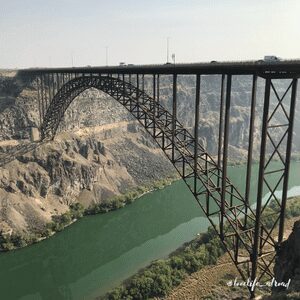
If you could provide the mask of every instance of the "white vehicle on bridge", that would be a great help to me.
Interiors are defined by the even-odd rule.
[[[267,62],[272,62],[281,61],[281,58],[280,58],[276,56],[270,55],[266,55],[268,56],[264,56],[264,61]]]

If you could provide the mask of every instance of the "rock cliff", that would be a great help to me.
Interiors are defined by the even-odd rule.
[[[290,282],[288,289],[282,286],[274,287],[274,291],[269,299],[300,299],[300,220],[294,223],[293,230],[288,239],[284,241],[278,253],[274,269],[275,277],[276,281],[280,283],[282,282],[286,283]]]
[[[73,202],[80,202],[86,207],[94,203],[98,203],[107,199],[136,187],[167,176],[173,172],[172,166],[168,163],[163,155],[155,146],[153,141],[149,141],[146,133],[134,122],[122,122],[102,127],[93,127],[93,135],[89,132],[62,133],[57,136],[54,142],[46,143],[29,153],[17,156],[17,160],[11,162],[3,167],[0,174],[0,226],[18,231],[35,231],[41,229],[45,223],[51,221],[51,216],[64,213]]]

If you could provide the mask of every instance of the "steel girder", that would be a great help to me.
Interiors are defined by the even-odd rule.
[[[222,77],[221,90],[220,120],[218,162],[214,160],[198,142],[198,134],[200,90],[200,82],[201,76],[197,74],[196,87],[195,131],[194,136],[176,119],[177,87],[177,75],[173,74],[173,114],[166,110],[159,102],[159,90],[155,90],[156,80],[154,75],[153,81],[153,98],[144,92],[144,76],[142,84],[143,88],[139,89],[139,76],[137,76],[136,86],[126,81],[124,74],[115,77],[96,74],[68,77],[65,83],[65,77],[43,115],[41,130],[42,140],[53,139],[63,116],[70,103],[81,93],[88,88],[96,88],[110,95],[125,107],[142,125],[154,139],[174,166],[192,193],[217,233],[244,280],[257,277],[260,281],[263,275],[273,276],[272,264],[275,254],[274,249],[282,239],[275,240],[272,235],[274,228],[269,229],[260,217],[266,204],[262,205],[262,186],[259,187],[256,210],[252,208],[249,202],[249,194],[251,171],[253,132],[256,96],[256,87],[257,75],[253,76],[249,143],[246,192],[245,197],[237,190],[227,177],[228,132],[231,94],[231,75],[227,75],[225,96],[225,73]],[[264,181],[265,160],[266,153],[265,144],[268,131],[268,124],[271,118],[267,118],[269,110],[269,94],[271,86],[271,79],[266,79],[265,106],[263,125],[263,136],[260,167],[260,181]],[[286,199],[288,171],[290,152],[290,148],[285,162],[284,175],[286,181],[284,193]],[[279,216],[282,228],[284,219],[285,200],[283,200],[280,209]],[[293,115],[288,118],[289,123],[288,132],[291,145],[291,140],[293,121]],[[291,85],[293,90],[291,100],[294,104],[297,80],[295,78]],[[224,125],[223,149],[222,154],[221,133]],[[224,124],[222,119],[223,111],[223,103],[225,104],[224,119]],[[281,106],[282,99],[278,99],[279,103],[276,109]],[[274,142],[274,152],[279,151]],[[159,86],[159,76],[157,82]],[[223,157],[221,166],[221,156]],[[270,247],[265,247],[267,243]]]

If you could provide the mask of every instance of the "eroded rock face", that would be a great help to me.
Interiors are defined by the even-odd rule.
[[[290,279],[291,281],[288,289],[282,288],[280,287],[274,288],[273,296],[278,296],[282,295],[282,299],[285,299],[285,295],[293,295],[295,300],[297,295],[299,300],[300,296],[300,220],[295,222],[293,230],[288,239],[282,243],[280,250],[278,252],[274,269],[275,277],[277,282],[288,282]]]
[[[141,184],[147,184],[154,179],[159,179],[173,172],[172,167],[148,135],[126,110],[114,100],[103,93],[91,89],[83,93],[73,101],[66,113],[60,127],[60,132],[53,142],[44,144],[30,153],[20,155],[13,161],[0,169],[0,229],[6,228],[6,231],[32,231],[40,228],[47,222],[51,221],[51,217],[66,211],[71,203],[79,201],[86,207],[95,202],[105,201],[112,196],[122,193]],[[1,78],[0,83],[0,155],[20,143],[29,143],[30,127],[39,127],[39,118],[37,100],[37,92],[34,85],[21,88],[13,77]],[[137,156],[141,156],[137,166],[135,160]]]
[[[9,227],[17,231],[36,230],[51,220],[51,216],[62,213],[68,209],[69,205],[75,202],[80,202],[86,207],[94,203],[105,201],[112,196],[120,194],[132,188],[163,178],[173,172],[173,168],[151,139],[147,139],[147,133],[137,124],[119,124],[119,128],[114,122],[112,128],[106,127],[110,132],[110,137],[106,138],[105,130],[99,131],[99,134],[81,133],[59,134],[54,141],[44,144],[33,151],[19,156],[13,161],[2,168],[0,174],[0,219],[0,225],[5,223]]]

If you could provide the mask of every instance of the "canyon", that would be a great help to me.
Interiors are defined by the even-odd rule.
[[[45,143],[30,152],[18,155],[15,160],[0,168],[0,231],[9,233],[40,232],[53,217],[67,211],[72,203],[78,202],[87,208],[92,204],[108,201],[114,196],[164,178],[175,174],[171,164],[165,157],[154,141],[124,107],[102,92],[91,89],[84,92],[74,100],[66,112],[54,141]],[[38,128],[40,124],[37,104],[37,92],[34,84],[24,85],[12,71],[1,71],[0,83],[0,153],[4,154],[12,148],[30,141],[32,128]],[[247,158],[248,136],[248,126],[250,117],[251,79],[248,75],[233,79],[231,117],[230,115],[229,158],[232,162],[245,162]],[[219,118],[220,76],[202,76],[199,133],[199,142],[215,157],[217,153],[218,129],[215,125]],[[194,84],[195,78],[190,76],[178,76],[178,118],[192,133],[194,129],[194,105],[195,93]],[[263,94],[262,84],[259,80],[257,98],[258,104],[254,138],[254,159],[258,159],[259,153],[260,130]],[[163,76],[160,85],[160,101],[171,112],[171,76]],[[300,135],[295,133],[293,153],[300,152]],[[151,95],[151,77],[145,79],[145,90]],[[287,86],[287,82],[278,81],[277,89],[283,93]],[[300,126],[300,111],[298,105],[296,113],[296,122],[295,127]],[[279,129],[277,133],[278,139],[282,133]],[[279,114],[276,117],[279,121],[283,116]],[[275,99],[271,105],[277,105]]]

